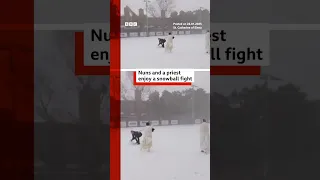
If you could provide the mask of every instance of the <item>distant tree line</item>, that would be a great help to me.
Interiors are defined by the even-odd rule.
[[[161,92],[157,91],[146,93],[147,89],[142,87],[135,89],[136,93],[135,99],[130,101],[126,100],[122,100],[122,105],[127,108],[122,108],[123,116],[125,118],[133,113],[136,117],[136,120],[156,120],[175,119],[187,122],[193,120],[192,123],[197,118],[209,118],[210,108],[209,101],[210,94],[201,88],[198,89],[190,88],[180,91],[175,91],[171,92],[167,90]],[[144,100],[138,97],[142,97],[141,93],[142,94],[146,94]],[[129,103],[135,107],[128,108],[129,104],[125,103]]]
[[[161,94],[157,91],[152,92],[149,96],[147,102],[147,114],[151,117],[155,119],[170,119],[174,117],[178,117],[201,118],[208,118],[210,109],[210,99],[209,101],[210,94],[205,91],[205,90],[201,88],[197,89],[191,88],[181,91],[176,91],[170,92],[166,90],[161,93]]]

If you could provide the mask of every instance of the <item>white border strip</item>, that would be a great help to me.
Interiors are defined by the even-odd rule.
[[[35,24],[34,27],[35,30],[84,30],[86,27],[87,29],[88,24]],[[269,30],[320,30],[320,24],[266,24],[269,28]],[[265,24],[263,23],[234,23],[235,24]],[[212,21],[211,24],[214,24]],[[232,23],[228,23],[228,24],[232,24]]]
[[[167,70],[182,71],[195,71],[206,72],[210,72],[210,69],[176,69],[160,68],[155,69],[157,68],[153,69],[121,69],[121,71],[129,71],[134,72],[140,70],[148,71],[161,70]]]

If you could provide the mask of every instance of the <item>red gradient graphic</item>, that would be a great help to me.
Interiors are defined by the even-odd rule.
[[[136,79],[136,72],[133,72],[133,85],[138,86],[190,86],[193,84],[190,82],[137,82]]]
[[[249,75],[260,75],[261,73],[261,67],[259,66],[211,66],[210,69],[210,74],[213,75]]]
[[[110,68],[107,66],[85,66],[84,63],[84,32],[75,32],[75,75],[109,75],[110,73]]]
[[[106,66],[84,66],[84,32],[75,32],[75,75],[109,75],[110,79],[110,144],[110,180],[120,180],[121,173],[120,156],[120,113],[121,115],[120,106],[121,99],[120,96],[120,68],[120,27],[120,0],[112,0],[110,6],[110,21],[110,33],[113,35],[110,41],[110,67]]]
[[[121,58],[120,47],[121,40],[120,39],[121,30],[120,29],[120,12],[121,6],[120,4],[121,0],[111,0],[110,9],[110,21],[111,19],[110,26],[111,34],[114,34],[114,36],[110,41],[110,56],[111,54],[110,61],[110,121],[110,180],[121,180],[121,167],[120,163],[121,157],[121,148],[120,144],[121,140],[120,133],[121,133],[120,129],[121,125],[120,121],[121,109],[120,111],[121,100],[120,95],[121,87],[121,83],[120,71],[121,67],[120,58]]]
[[[3,1],[0,5],[0,117],[1,121],[0,132],[0,140],[1,144],[0,153],[0,164],[1,172],[0,179],[15,179],[34,180],[34,101],[34,8],[33,0],[25,0],[23,1]]]

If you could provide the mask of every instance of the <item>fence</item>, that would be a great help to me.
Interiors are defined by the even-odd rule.
[[[136,37],[145,37],[147,36],[147,32],[122,32],[121,34],[121,38]],[[175,35],[182,35],[199,34],[207,32],[204,30],[199,30],[201,31],[172,31],[172,34]],[[167,36],[169,32],[170,31],[160,31],[156,32],[148,32],[149,36]]]
[[[201,119],[197,119],[190,123],[185,123],[185,121],[173,120],[153,120],[145,121],[147,120],[139,121],[121,121],[121,127],[123,128],[130,127],[134,127],[145,126],[146,122],[152,122],[150,123],[154,126],[165,126],[178,125],[195,124],[200,124],[202,122]]]

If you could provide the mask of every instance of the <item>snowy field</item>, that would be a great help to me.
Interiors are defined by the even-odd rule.
[[[199,149],[199,125],[191,125],[189,126],[179,126],[155,127],[155,130],[153,134],[153,147],[151,152],[141,152],[139,145],[134,145],[129,142],[131,137],[130,128],[123,128],[121,134],[121,180],[210,180],[210,155],[202,154]],[[133,130],[141,130],[141,127],[137,127]]]
[[[176,35],[174,41],[173,39],[174,47],[172,53],[166,53],[163,48],[157,46],[158,44],[158,38],[165,38],[165,36],[161,37],[160,36],[148,37],[126,38],[121,38],[121,69],[158,69],[162,68],[181,69],[209,69],[210,65],[210,56],[205,51],[205,37],[204,33],[199,35]]]

